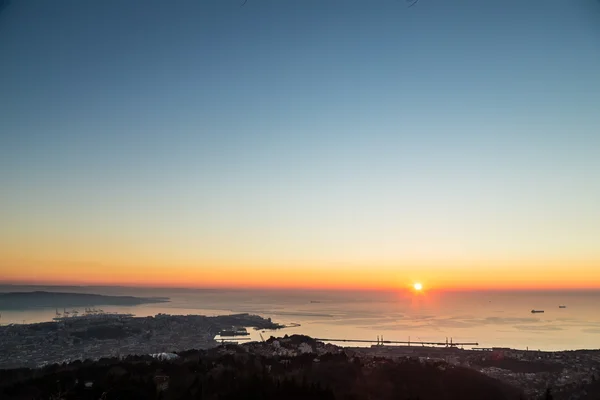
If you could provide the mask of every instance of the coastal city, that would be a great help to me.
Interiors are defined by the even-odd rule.
[[[97,314],[57,318],[52,322],[29,324],[12,324],[0,327],[0,368],[41,367],[50,364],[89,359],[96,360],[105,357],[117,357],[130,354],[149,354],[215,347],[219,342],[214,338],[221,334],[225,337],[231,334],[232,328],[237,336],[244,333],[241,327],[264,329],[277,329],[281,326],[261,317],[245,314],[211,317],[194,315],[178,316],[159,314],[153,317],[135,317],[130,314],[95,313]]]
[[[565,351],[557,352],[527,351],[504,348],[480,348],[462,349],[452,343],[445,346],[393,345],[380,341],[369,347],[339,346],[303,336],[279,337],[282,333],[275,330],[285,327],[259,316],[244,314],[210,317],[196,315],[180,316],[160,314],[153,317],[137,318],[133,316],[106,313],[56,319],[52,322],[33,324],[14,324],[0,327],[0,369],[23,368],[40,368],[48,365],[106,358],[121,358],[131,355],[154,355],[162,359],[177,359],[177,353],[194,349],[216,349],[223,354],[245,352],[272,358],[284,359],[305,354],[315,354],[314,362],[319,362],[319,355],[342,353],[367,363],[380,363],[389,360],[415,359],[422,363],[432,363],[441,368],[463,367],[477,371],[523,390],[526,395],[537,395],[551,386],[556,395],[568,391],[570,399],[579,387],[584,394],[585,386],[600,378],[600,351]],[[247,329],[260,330],[261,341],[240,342],[248,335]]]

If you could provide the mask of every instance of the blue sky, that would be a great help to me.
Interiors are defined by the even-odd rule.
[[[238,1],[106,1],[14,1],[0,13],[0,181],[3,187],[0,234],[11,260],[18,256],[8,248],[27,238],[41,243],[60,236],[60,249],[74,243],[104,240],[115,253],[117,241],[134,241],[138,249],[158,247],[161,258],[171,255],[191,260],[220,259],[230,252],[255,262],[303,259],[313,262],[353,261],[397,264],[409,259],[581,258],[598,260],[600,185],[600,78],[600,5],[597,1],[423,0],[409,9],[403,1],[285,1],[249,0],[243,8]],[[98,248],[86,257],[97,259]]]

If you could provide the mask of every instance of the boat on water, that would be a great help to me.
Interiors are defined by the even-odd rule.
[[[559,308],[564,309],[567,307],[564,305],[559,305]]]
[[[223,330],[219,333],[219,336],[224,337],[244,336],[248,336],[249,334],[245,328],[235,328],[231,329],[227,329]]]
[[[544,313],[544,310],[531,310],[531,312],[532,314],[537,313]]]

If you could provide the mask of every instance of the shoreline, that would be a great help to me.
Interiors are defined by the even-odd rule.
[[[16,323],[0,324],[0,332],[3,328],[12,327],[24,327],[40,325],[94,321],[98,322],[103,321],[109,323],[116,320],[130,319],[139,321],[151,318],[217,318],[221,319],[246,317],[259,318],[265,322],[258,326],[250,325],[239,325],[247,328],[251,328],[255,335],[249,333],[242,338],[245,343],[258,342],[262,340],[256,337],[256,334],[276,332],[287,329],[301,327],[301,323],[292,323],[282,324],[271,322],[269,318],[247,313],[235,313],[210,316],[199,314],[170,314],[160,313],[153,316],[139,316],[129,313],[107,312],[100,314],[85,314],[51,319],[29,323]],[[433,349],[453,349],[483,353],[502,351],[508,351],[528,353],[540,353],[593,352],[600,351],[600,348],[585,348],[548,350],[540,348],[525,348],[498,346],[483,346],[483,343],[476,343],[478,347],[468,346],[460,348],[460,343],[447,342],[447,346],[442,342],[426,342],[425,346],[417,342],[386,340],[378,345],[376,340],[362,339],[350,339],[342,338],[330,340],[326,338],[315,338],[315,340],[333,344],[339,347],[348,348],[386,348],[390,349],[399,348],[416,349],[420,348]],[[220,337],[217,332],[213,338],[217,341],[239,340],[242,336]],[[355,344],[360,342],[371,343],[371,346],[356,346]],[[302,335],[304,333],[292,333]]]

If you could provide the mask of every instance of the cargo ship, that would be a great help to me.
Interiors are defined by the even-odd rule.
[[[544,310],[531,310],[531,312],[532,314],[537,313],[544,313]]]

